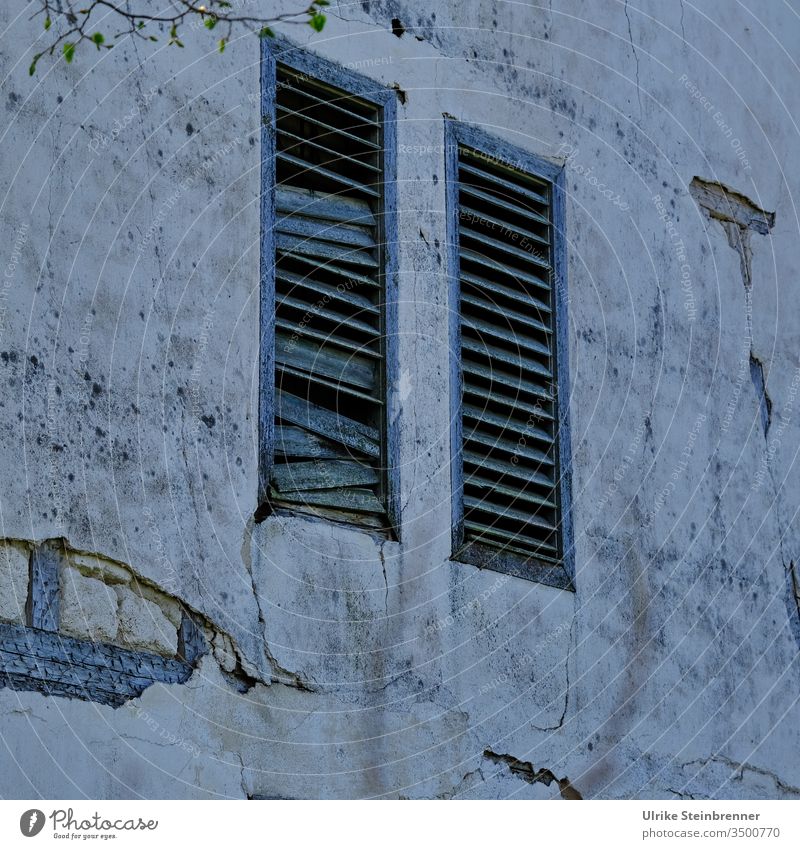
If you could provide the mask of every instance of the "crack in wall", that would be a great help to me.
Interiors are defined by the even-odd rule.
[[[681,768],[691,767],[697,764],[701,764],[701,769],[713,763],[719,763],[731,768],[737,775],[732,779],[740,782],[744,780],[744,773],[748,771],[761,776],[770,778],[775,784],[777,788],[789,794],[800,797],[800,789],[783,781],[774,772],[745,763],[739,763],[723,755],[713,755],[707,758],[699,758],[681,764]]]
[[[624,7],[624,13],[626,18],[628,31],[629,40],[635,61],[635,66],[636,70],[635,74],[637,94],[637,97],[640,109],[640,115],[644,114],[643,113],[641,97],[641,89],[639,79],[639,60],[638,53],[633,42],[631,22],[628,12],[628,0],[625,0]]]
[[[729,245],[739,256],[741,275],[745,290],[745,326],[746,340],[749,345],[750,375],[756,393],[763,433],[766,439],[771,424],[772,402],[768,392],[763,362],[754,351],[752,319],[752,256],[751,233],[755,232],[761,235],[768,235],[775,223],[775,213],[764,210],[749,198],[717,181],[707,181],[694,176],[689,187],[690,194],[709,219],[720,223],[725,232]]]
[[[570,781],[567,777],[559,778],[550,770],[546,768],[536,769],[531,762],[521,760],[509,754],[499,754],[487,748],[483,753],[484,758],[493,763],[506,766],[512,774],[530,784],[543,783],[549,787],[553,781],[558,785],[562,798],[569,800],[579,800],[583,798],[580,792],[572,786]]]

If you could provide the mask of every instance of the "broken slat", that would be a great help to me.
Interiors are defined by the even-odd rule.
[[[279,332],[276,336],[276,348],[275,355],[276,363],[304,371],[311,375],[319,375],[366,389],[373,389],[376,384],[376,375],[373,361],[353,354],[347,355],[330,348],[321,346],[302,338],[292,339]]]
[[[318,257],[336,262],[351,264],[364,268],[377,269],[378,263],[374,256],[362,249],[346,247],[340,247],[333,244],[303,237],[299,237],[278,232],[275,236],[275,243],[278,250],[291,254],[304,254],[308,256]]]
[[[338,380],[325,378],[316,373],[309,372],[278,363],[276,367],[276,385],[283,386],[285,377],[296,378],[309,384],[308,395],[313,395],[317,387],[321,387],[335,391],[338,395],[337,404],[363,403],[383,407],[384,403],[382,399],[377,399],[369,392],[358,389]]]
[[[368,204],[365,202],[336,195],[327,195],[308,190],[280,186],[275,189],[275,203],[277,213],[282,216],[296,213],[306,217],[365,227],[373,227],[376,222]]]
[[[31,556],[30,567],[29,593],[27,603],[27,621],[31,627],[47,631],[57,632],[59,625],[59,604],[60,600],[59,583],[59,565],[66,558],[63,542],[55,540],[48,540],[35,546]]]
[[[361,228],[344,225],[339,225],[329,221],[322,221],[295,214],[277,219],[275,227],[276,231],[309,239],[314,239],[336,244],[370,249],[374,247],[374,240],[370,233]]]
[[[371,490],[359,488],[348,488],[331,491],[309,491],[294,493],[279,492],[272,490],[271,494],[272,498],[290,504],[305,504],[315,506],[325,506],[344,511],[377,514],[384,514],[385,508]]]
[[[302,428],[289,425],[276,425],[274,435],[276,456],[312,459],[347,459],[352,456],[348,449],[344,446],[327,440]]]
[[[366,486],[378,484],[380,480],[378,472],[369,466],[354,461],[334,460],[281,464],[275,464],[272,469],[271,484],[280,492],[297,492],[311,490],[323,490],[354,486]]]
[[[337,413],[315,406],[303,399],[281,390],[276,390],[276,417],[286,422],[298,425],[331,440],[342,444],[375,458],[380,458],[379,434],[375,429]]]

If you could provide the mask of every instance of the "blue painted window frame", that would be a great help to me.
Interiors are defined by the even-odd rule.
[[[396,139],[397,91],[296,46],[282,37],[261,39],[261,175],[260,324],[259,449],[259,506],[267,503],[274,446],[275,247],[274,234],[275,212],[276,68],[281,65],[321,82],[334,86],[370,102],[382,110],[383,210],[381,233],[384,289],[383,329],[385,342],[383,461],[386,468],[387,514],[396,538],[400,536],[399,438],[397,421],[392,419],[392,411],[398,409],[397,382],[400,373],[397,352],[398,328],[398,261]]]
[[[490,569],[570,591],[575,591],[574,547],[571,494],[571,444],[569,422],[568,317],[565,190],[565,168],[498,138],[477,127],[448,118],[445,123],[446,206],[448,250],[447,266],[450,327],[451,365],[450,372],[451,430],[452,560]],[[461,409],[462,399],[460,279],[458,221],[459,199],[458,150],[460,145],[480,152],[501,162],[513,163],[517,169],[548,181],[552,186],[552,204],[553,268],[555,337],[556,395],[558,412],[557,451],[559,464],[557,493],[561,523],[562,557],[559,565],[473,542],[469,544],[469,559],[465,558],[463,490],[462,431]]]

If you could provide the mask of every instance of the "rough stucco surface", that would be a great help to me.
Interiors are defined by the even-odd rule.
[[[0,537],[32,542],[61,535],[73,549],[123,564],[161,594],[157,632],[173,634],[180,601],[215,628],[213,646],[185,685],[155,685],[119,709],[0,688],[0,795],[28,797],[571,797],[800,797],[798,578],[800,326],[795,304],[800,271],[795,204],[797,85],[790,49],[799,36],[797,19],[779,4],[605,4],[591,15],[583,3],[411,3],[385,0],[334,6],[323,34],[286,31],[317,52],[406,93],[398,106],[400,363],[409,391],[399,411],[402,543],[315,521],[275,515],[255,525],[257,470],[259,167],[258,44],[247,36],[217,56],[204,32],[187,35],[185,50],[123,48],[26,73],[38,26],[3,6],[2,309],[0,316],[0,419],[3,478]],[[569,316],[576,594],[450,562],[448,343],[442,119],[445,112],[567,167]],[[749,233],[749,286],[725,225],[708,217],[688,189],[694,177],[731,188],[776,217],[769,233]],[[3,610],[7,608],[6,561],[0,556]],[[113,592],[129,592],[119,578],[103,573]],[[763,432],[764,392],[769,396],[771,423]],[[393,17],[407,29],[400,38],[390,32]]]

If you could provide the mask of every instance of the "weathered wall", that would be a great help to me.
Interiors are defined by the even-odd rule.
[[[382,0],[335,6],[322,35],[289,26],[285,34],[388,85],[399,85],[400,357],[409,392],[400,412],[402,543],[319,522],[274,516],[255,525],[258,331],[259,150],[258,43],[247,35],[218,56],[203,30],[186,36],[186,49],[127,47],[26,73],[39,25],[3,6],[2,288],[0,292],[1,470],[0,620],[19,621],[30,545],[54,537],[127,573],[126,582],[109,579],[110,569],[78,564],[63,588],[70,633],[92,633],[123,646],[144,644],[170,655],[178,601],[200,619],[212,646],[186,684],[155,684],[121,708],[0,689],[0,796],[419,797],[798,796],[798,574],[800,319],[794,307],[800,261],[795,204],[798,94],[791,47],[800,34],[797,20],[779,4],[677,3],[411,3]],[[442,117],[445,112],[567,166],[571,401],[577,593],[560,591],[449,561],[449,404]],[[149,637],[126,631],[120,583],[150,591]],[[752,203],[726,196],[731,215],[711,217],[690,185],[695,177],[732,188]],[[775,214],[771,228],[735,223],[751,206]]]

